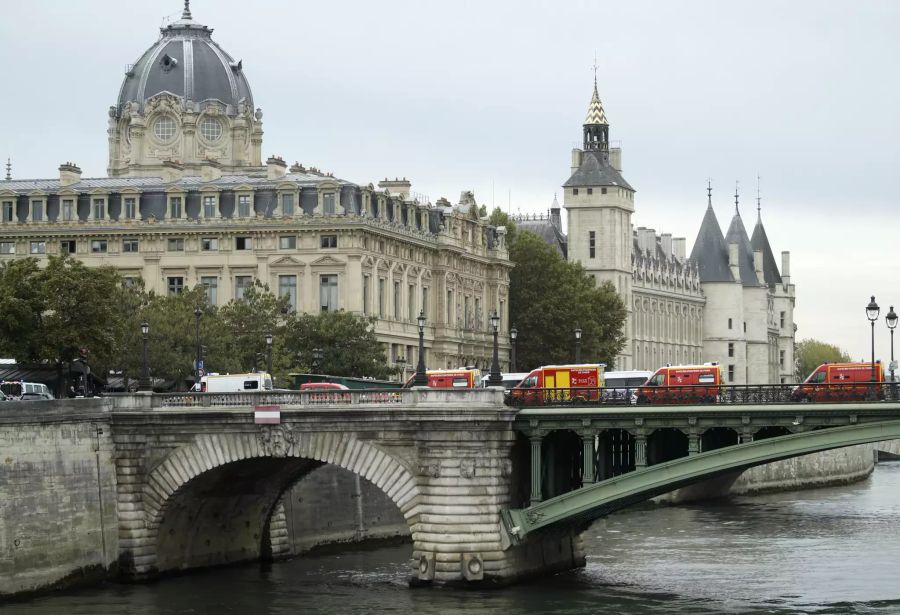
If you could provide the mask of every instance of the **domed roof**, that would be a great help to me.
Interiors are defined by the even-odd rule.
[[[137,103],[142,110],[147,100],[161,92],[168,92],[202,106],[205,101],[217,100],[224,104],[228,115],[236,115],[239,102],[243,100],[249,108],[253,108],[251,89],[242,69],[242,62],[236,61],[211,39],[212,29],[193,21],[187,0],[181,19],[162,28],[160,39],[144,53],[128,71],[120,90],[116,112],[118,116],[127,102]]]

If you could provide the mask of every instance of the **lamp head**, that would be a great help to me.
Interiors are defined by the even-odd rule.
[[[575,331],[575,336],[576,340],[580,340],[582,336],[582,329],[580,328],[576,328]]]
[[[200,307],[197,307],[194,312],[195,317],[200,318],[203,312],[202,311]]]
[[[422,331],[423,333],[426,320],[425,313],[424,315],[424,310],[421,310],[419,315],[417,318],[418,325],[420,333]]]
[[[500,319],[499,316],[495,310],[491,316],[490,319],[493,330],[496,331],[498,330],[499,324]]]
[[[146,336],[149,332],[150,327],[149,323],[145,321],[141,323],[140,327],[142,335]]]
[[[879,315],[880,309],[878,305],[875,301],[875,297],[872,295],[870,303],[866,307],[866,314],[868,319],[873,322],[877,319]]]
[[[514,340],[517,338],[518,331],[515,327],[510,330],[509,334],[511,339]]]
[[[893,306],[890,306],[890,310],[886,316],[886,323],[889,329],[893,329],[897,327],[898,321],[898,315],[894,311]]]
[[[265,338],[266,344],[267,346],[271,346],[273,342],[273,336],[270,332],[270,334],[266,334]]]

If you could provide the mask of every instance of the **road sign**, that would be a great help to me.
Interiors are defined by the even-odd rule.
[[[197,373],[200,378],[201,377],[205,375],[205,371],[202,367],[197,370]]]

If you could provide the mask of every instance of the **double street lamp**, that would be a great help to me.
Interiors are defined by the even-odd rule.
[[[516,372],[516,342],[518,331],[514,326],[509,332],[510,342],[511,347],[510,364],[510,372]]]
[[[580,352],[582,332],[582,328],[577,328],[574,330],[575,338],[575,363],[578,364],[580,363]]]
[[[152,391],[152,387],[149,370],[148,349],[148,338],[150,326],[147,321],[141,323],[140,327],[142,335],[143,347],[143,351],[142,356],[143,360],[142,371],[142,375],[139,384],[139,391]]]
[[[488,382],[488,386],[502,386],[503,380],[499,365],[498,346],[498,330],[500,318],[495,309],[491,316],[490,320],[493,331],[493,347],[492,360]]]
[[[424,387],[428,385],[424,356],[424,331],[426,319],[423,309],[417,318],[419,338],[418,361],[414,378],[411,386],[417,387],[421,386]]]

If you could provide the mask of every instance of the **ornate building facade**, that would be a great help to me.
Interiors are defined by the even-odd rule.
[[[711,197],[690,257],[686,256],[686,239],[642,227],[634,228],[635,191],[622,175],[621,148],[610,146],[609,125],[595,84],[583,130],[583,146],[572,151],[571,175],[564,185],[564,206],[568,215],[568,234],[563,233],[559,206],[555,199],[547,218],[519,220],[524,229],[539,233],[570,260],[580,262],[597,283],[611,282],[627,305],[626,344],[616,363],[616,370],[654,370],[663,365],[719,361],[727,382],[738,384],[794,382],[794,319],[795,288],[789,277],[789,252],[783,252],[780,273],[760,217],[751,238],[747,235],[737,205],[727,235],[723,235],[713,212]]]
[[[63,163],[56,178],[0,181],[0,260],[68,253],[89,265],[113,265],[126,278],[142,279],[148,290],[171,294],[201,284],[211,304],[220,305],[240,296],[257,279],[288,299],[297,311],[309,312],[344,310],[377,317],[375,331],[391,363],[414,366],[418,345],[417,315],[424,310],[427,367],[488,366],[492,353],[491,312],[499,312],[502,330],[507,330],[509,262],[504,228],[495,228],[479,217],[474,195],[465,191],[456,206],[442,198],[433,204],[414,198],[409,180],[396,179],[361,185],[273,156],[262,162],[262,110],[255,107],[242,61],[236,61],[213,41],[211,29],[194,21],[187,2],[181,20],[162,28],[160,38],[127,71],[116,104],[109,109],[107,177],[85,178],[77,164]]]

